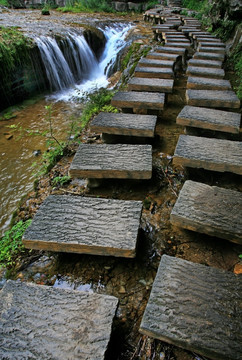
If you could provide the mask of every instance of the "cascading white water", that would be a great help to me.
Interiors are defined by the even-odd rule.
[[[66,40],[69,49],[64,55],[54,38],[40,38],[36,39],[46,71],[47,76],[52,90],[56,92],[50,98],[55,100],[70,101],[98,88],[107,86],[108,82],[107,78],[110,74],[115,63],[118,54],[125,45],[125,38],[127,33],[131,26],[126,24],[115,24],[115,27],[108,26],[103,30],[106,38],[106,45],[99,63],[90,47],[83,36],[72,32],[68,33]]]

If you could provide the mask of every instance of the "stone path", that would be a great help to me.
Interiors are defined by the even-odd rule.
[[[231,84],[229,80],[224,80],[211,78],[205,77],[193,76],[189,76],[187,82],[187,89],[204,90],[222,90],[220,91],[227,90],[232,90]]]
[[[0,358],[20,360],[27,359],[49,359],[56,360],[79,359],[86,359],[99,360],[104,359],[105,353],[109,342],[113,320],[118,303],[118,299],[112,296],[96,294],[71,290],[58,289],[47,286],[42,286],[13,281],[9,280],[0,292]]]
[[[240,360],[242,356],[241,343],[241,335],[239,331],[241,318],[241,311],[239,305],[241,300],[242,284],[241,278],[231,273],[169,256],[163,254],[160,264],[152,289],[149,300],[140,327],[141,333],[184,348],[192,351],[212,359],[221,360]]]
[[[144,77],[134,77],[129,80],[128,85],[128,90],[131,91],[155,92],[171,93],[173,92],[174,80],[168,79],[147,78]],[[136,72],[135,75],[136,76]]]
[[[209,90],[198,90],[188,89],[186,92],[187,105],[196,106],[216,108],[238,109],[240,106],[240,101],[234,91],[225,90],[221,91]]]
[[[163,93],[157,93],[130,91],[118,91],[114,96],[111,101],[112,105],[122,109],[133,109],[134,113],[137,110],[156,110],[161,111],[164,109],[165,101],[165,94]]]

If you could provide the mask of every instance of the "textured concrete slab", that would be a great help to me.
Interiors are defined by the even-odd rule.
[[[198,52],[207,53],[217,53],[225,55],[225,51],[226,51],[224,47],[207,46],[198,46]]]
[[[154,137],[154,133],[157,119],[157,117],[153,115],[142,115],[119,113],[109,113],[101,112],[93,119],[90,125],[91,131],[110,134],[129,136],[148,137]]]
[[[141,324],[140,329],[141,333],[161,340],[197,353],[208,358],[216,360],[240,360],[242,356],[241,345],[241,334],[239,330],[241,319],[241,313],[240,306],[242,287],[241,278],[235,274],[203,265],[194,263],[181,259],[163,255],[158,270]]]
[[[177,124],[185,126],[193,127],[212,130],[214,131],[218,131],[231,133],[238,134],[240,130],[241,116],[240,114],[236,113],[218,110],[206,108],[197,107],[193,106],[185,106],[182,110],[178,115],[176,120]]]
[[[208,90],[222,90],[220,91],[227,90],[232,90],[231,84],[229,80],[225,80],[210,78],[205,77],[189,76],[187,82],[187,89]]]
[[[60,252],[64,252],[133,258],[135,256],[137,239],[142,207],[142,202],[138,201],[128,201],[108,199],[101,199],[77,196],[55,195],[49,195],[40,207],[31,224],[24,234],[23,239],[23,243],[27,248]]]
[[[123,108],[129,108],[153,110],[162,110],[164,109],[165,99],[165,94],[163,93],[138,92],[135,91],[118,91],[113,97],[111,101],[112,105],[122,109]]]
[[[196,52],[193,57],[195,59],[203,59],[224,61],[224,59],[225,55],[223,54],[212,52],[204,52],[198,51],[200,52]]]
[[[131,91],[142,91],[155,92],[172,93],[174,84],[174,80],[168,79],[147,78],[139,77],[133,77],[128,83],[128,90]]]
[[[173,79],[174,77],[174,73],[172,69],[164,67],[143,67],[137,66],[134,73],[136,77],[150,78],[167,79]]]
[[[240,101],[235,93],[232,91],[226,90],[228,91],[206,90],[198,90],[188,89],[186,92],[186,96],[187,104],[193,106],[209,107],[216,108],[240,108]]]
[[[208,66],[210,68],[222,68],[222,61],[210,60],[194,59],[190,59],[188,62],[188,66],[194,66],[198,67],[199,66],[203,67]]]
[[[242,223],[241,219],[242,203],[242,193],[232,190],[211,186],[205,184],[192,181],[186,181],[180,193],[177,201],[171,213],[171,220],[172,224],[183,228],[221,238],[240,244],[242,244]]]
[[[199,168],[203,168],[209,170],[221,172],[231,172],[237,174],[242,175],[242,142],[211,138],[184,135],[180,135],[178,141],[175,151],[173,161],[174,165],[181,165],[186,167]]]
[[[173,70],[174,69],[175,61],[173,60],[163,60],[147,58],[144,58],[140,60],[138,64],[139,67],[154,67],[169,68]]]
[[[138,145],[116,144],[80,144],[77,152],[75,155],[69,171],[71,177],[98,178],[111,178],[134,179],[150,179],[152,175],[152,149],[151,145]]]
[[[218,79],[223,79],[225,75],[225,73],[223,69],[214,68],[204,67],[188,66],[186,73],[186,74],[190,76],[205,77],[213,78]]]
[[[0,294],[0,358],[20,360],[27,359],[44,359],[61,360],[74,359],[97,360],[104,359],[105,353],[110,339],[112,323],[118,303],[118,299],[112,296],[103,295],[72,290],[60,289],[27,283],[13,281],[9,280],[4,286]]]

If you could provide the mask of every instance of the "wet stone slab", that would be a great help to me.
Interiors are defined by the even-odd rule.
[[[0,358],[20,360],[27,359],[42,359],[61,360],[72,359],[89,360],[87,359],[97,360],[104,359],[105,353],[110,339],[112,323],[118,303],[118,299],[112,296],[103,295],[77,291],[73,290],[57,289],[50,287],[11,281],[9,280],[0,293]]]
[[[193,57],[195,59],[203,59],[224,61],[224,56],[225,58],[224,54],[217,53],[213,52],[204,52],[198,51],[200,52],[196,52]]]
[[[216,48],[214,47],[224,48],[226,47],[224,43],[217,41],[211,41],[199,40],[199,39],[198,37],[197,41],[199,45],[199,47],[212,47]]]
[[[238,134],[240,130],[241,116],[240,114],[236,113],[218,110],[213,109],[189,106],[185,106],[182,110],[178,115],[176,120],[177,124],[185,126],[200,128],[231,133]]]
[[[58,195],[50,195],[41,205],[30,226],[23,235],[23,243],[26,248],[63,252],[123,257],[131,258],[135,256],[138,232],[142,207],[142,201],[128,201],[108,199],[99,199],[86,197]]]
[[[204,67],[199,66],[199,67],[189,65],[187,69],[186,74],[190,76],[206,77],[211,78],[219,79],[223,79],[225,75],[225,73],[223,69],[214,68]]]
[[[94,118],[90,125],[92,131],[97,132],[109,134],[121,135],[130,136],[149,137],[153,137],[156,125],[157,117],[153,115],[135,115],[137,114],[109,113],[101,112]]]
[[[153,59],[164,60],[168,60],[177,61],[180,57],[180,55],[178,54],[167,53],[157,52],[153,51],[155,52],[149,52],[146,57],[148,59]]]
[[[195,168],[203,168],[209,170],[221,172],[231,172],[237,174],[242,175],[242,142],[211,138],[184,135],[180,135],[178,141],[175,151],[173,161],[174,165],[180,165]]]
[[[211,68],[222,68],[222,61],[210,60],[194,59],[192,59],[188,61],[188,66],[194,66],[199,67],[197,66],[203,67],[207,66]]]
[[[165,94],[163,93],[138,92],[136,91],[118,91],[113,97],[111,101],[112,105],[122,109],[130,108],[133,109],[144,110],[142,109],[151,110],[162,110],[164,109],[165,99]]]
[[[230,91],[228,90],[224,91],[212,90],[198,90],[188,89],[186,92],[186,96],[187,104],[193,106],[209,107],[216,108],[228,108],[235,109],[240,108],[240,101],[234,91]]]
[[[208,46],[198,46],[198,51],[204,53],[217,53],[225,55],[225,51],[226,51],[224,47]]]
[[[223,91],[224,90],[232,90],[231,84],[229,80],[217,79],[205,77],[191,76],[189,76],[187,82],[187,89],[207,90],[219,90]]]
[[[78,150],[73,159],[69,172],[71,177],[95,178],[96,179],[100,178],[143,179],[150,179],[152,175],[152,145],[137,145],[115,144],[80,144]]]
[[[128,83],[128,90],[131,91],[142,91],[155,92],[172,93],[174,84],[174,80],[168,79],[162,79],[137,77],[133,77]]]
[[[239,360],[242,358],[240,326],[241,318],[240,301],[242,293],[242,285],[241,278],[232,273],[206,266],[194,263],[181,259],[163,255],[159,267],[152,289],[148,303],[141,323],[140,330],[141,333],[161,340],[194,352],[214,360]]]
[[[174,73],[172,69],[171,68],[161,67],[148,67],[137,66],[134,73],[135,77],[150,78],[169,79],[173,79],[174,77]]]
[[[241,219],[242,207],[242,193],[236,191],[208,185],[188,180],[185,183],[179,195],[179,197],[171,213],[171,223],[175,225],[186,229],[203,233],[225,239],[242,245],[242,223]]]
[[[175,64],[175,61],[169,60],[164,60],[154,59],[144,58],[140,60],[138,64],[139,67],[155,67],[168,68],[173,69]]]

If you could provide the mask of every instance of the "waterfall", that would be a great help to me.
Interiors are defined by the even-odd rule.
[[[98,63],[95,55],[82,34],[81,35],[73,32],[68,32],[65,40],[61,41],[59,45],[54,38],[48,37],[40,37],[36,39],[49,83],[51,91],[56,92],[51,95],[51,99],[68,101],[80,97],[84,93],[92,91],[97,88],[104,87],[108,85],[107,77],[111,74],[116,63],[117,55],[126,44],[125,37],[132,25],[122,24],[115,24],[114,27],[106,26],[103,31],[106,38],[106,44],[102,55]]]

